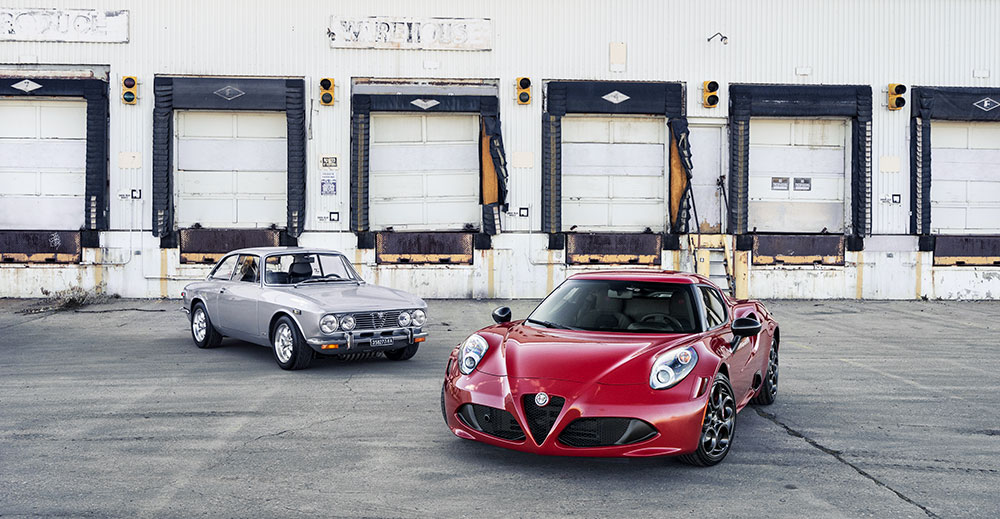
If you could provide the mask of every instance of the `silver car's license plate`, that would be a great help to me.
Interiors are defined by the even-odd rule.
[[[371,338],[371,347],[384,346],[388,346],[393,345],[394,339],[390,337],[384,338]]]

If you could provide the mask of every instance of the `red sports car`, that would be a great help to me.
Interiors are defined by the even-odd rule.
[[[550,455],[639,457],[673,455],[690,464],[706,466],[720,462],[730,450],[738,412],[748,403],[771,404],[777,394],[779,333],[777,324],[760,301],[731,299],[703,276],[679,272],[633,270],[574,274],[551,293],[524,321],[511,321],[510,308],[500,307],[492,313],[497,324],[477,331],[451,352],[442,389],[441,408],[448,426],[459,437],[523,451]]]

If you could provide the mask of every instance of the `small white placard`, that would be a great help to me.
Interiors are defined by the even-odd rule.
[[[142,167],[142,154],[139,152],[120,152],[118,158],[118,165],[119,169],[138,169]]]
[[[625,43],[621,42],[611,42],[609,45],[609,70],[613,72],[623,72],[626,70],[627,56],[627,48]]]
[[[895,155],[882,155],[879,160],[879,166],[880,172],[899,172],[901,167],[900,162],[900,157]]]
[[[511,166],[514,168],[532,168],[534,164],[534,156],[533,152],[513,152],[511,156]]]
[[[811,75],[812,71],[811,67],[806,66],[804,67],[796,67],[795,70],[795,74],[801,76],[806,76]]]
[[[339,169],[339,155],[321,155],[319,158],[319,168],[322,170],[335,170]]]

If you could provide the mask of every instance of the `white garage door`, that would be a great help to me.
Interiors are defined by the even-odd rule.
[[[481,227],[482,214],[479,202],[480,185],[479,116],[468,114],[374,114],[371,119],[369,179],[370,226],[374,229],[438,231]]]
[[[1000,122],[969,122],[933,121],[931,125],[931,227],[933,233],[950,234],[994,234],[1000,232]]]
[[[748,229],[766,232],[795,232],[818,233],[825,229],[830,233],[842,233],[845,229],[845,172],[850,171],[847,149],[848,120],[798,119],[752,119],[750,127],[749,186]]]
[[[177,227],[189,227],[196,223],[208,228],[244,228],[267,227],[273,224],[284,227],[287,221],[287,172],[286,115],[282,112],[232,112],[178,111],[176,117],[175,176],[175,212]]]
[[[86,163],[86,102],[81,100],[34,99],[29,101],[0,98],[0,230],[77,230],[84,226],[85,171]]]
[[[562,223],[564,231],[612,231],[629,232],[642,231],[647,227],[656,232],[665,231],[666,223],[664,165],[667,159],[666,134],[666,120],[662,117],[610,117],[566,116],[562,123]]]

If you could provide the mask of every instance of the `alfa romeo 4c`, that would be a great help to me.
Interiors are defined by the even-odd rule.
[[[749,403],[771,404],[778,390],[779,325],[759,300],[733,300],[700,275],[672,272],[631,270],[576,274],[560,285],[525,319],[512,321],[510,308],[502,307],[492,312],[496,324],[473,333],[450,354],[441,395],[441,406],[445,421],[455,436],[517,450],[549,455],[642,457],[676,455],[685,463],[706,466],[721,462],[731,449],[739,411]]]

